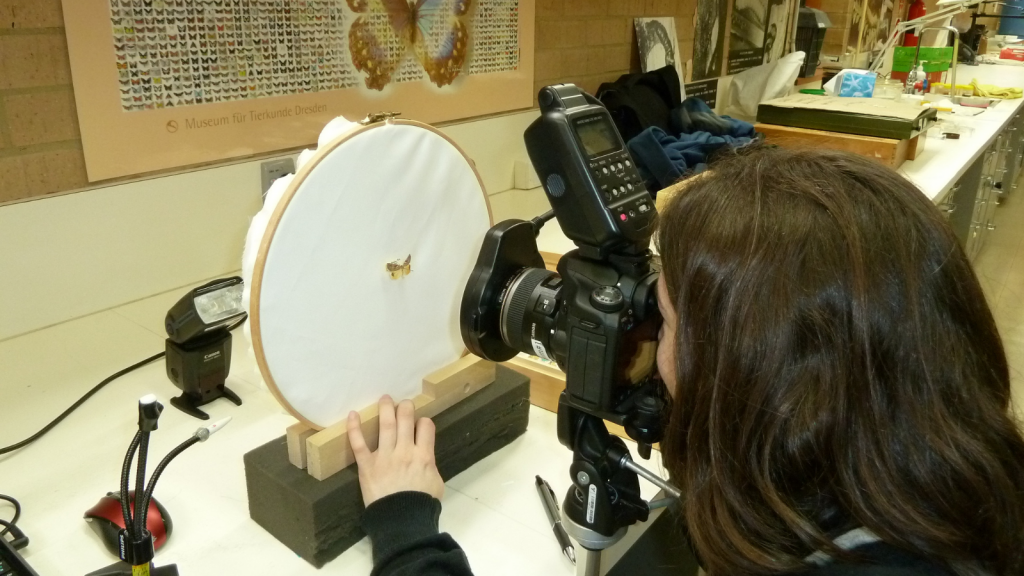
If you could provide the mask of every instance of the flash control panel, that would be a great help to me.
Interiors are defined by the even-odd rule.
[[[592,177],[603,198],[605,204],[620,223],[628,223],[630,219],[646,214],[654,209],[649,195],[627,151],[621,150],[617,152],[589,160],[588,166]]]

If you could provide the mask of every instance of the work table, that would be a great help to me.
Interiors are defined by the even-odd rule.
[[[108,492],[118,490],[120,466],[137,426],[137,399],[151,392],[166,406],[150,445],[149,472],[169,450],[193,434],[202,423],[172,407],[168,401],[179,392],[167,378],[162,358],[109,384],[44,437],[20,451],[0,456],[0,492],[17,498],[24,508],[18,525],[32,541],[22,554],[41,576],[85,574],[116,562],[83,519],[83,513]],[[300,558],[250,519],[242,458],[245,453],[280,436],[295,420],[284,412],[261,383],[256,365],[241,329],[234,332],[232,368],[227,385],[240,395],[244,405],[237,407],[223,398],[203,407],[213,421],[230,416],[234,419],[223,431],[177,457],[162,475],[153,496],[170,511],[174,532],[156,556],[157,566],[176,562],[182,576],[218,574],[333,575],[367,575],[372,570],[371,544],[365,539],[319,570]],[[557,441],[555,414],[531,406],[527,433],[446,483],[440,525],[462,545],[477,575],[574,574],[574,567],[562,556],[534,487],[534,475],[545,477],[560,497],[570,485],[568,471],[573,455]],[[182,289],[0,342],[0,446],[12,445],[38,430],[103,378],[164,348],[163,316],[187,288]],[[658,490],[642,480],[643,495],[650,499]],[[11,509],[0,502],[0,518],[10,519]],[[646,465],[660,471],[656,456]]]
[[[995,139],[1024,104],[1024,99],[1002,100],[975,117],[955,116],[956,123],[974,128],[973,134],[962,137],[958,140],[944,140],[928,135],[924,150],[915,160],[905,162],[898,170],[916,185],[931,199],[937,203],[942,202],[952,186]],[[1024,87],[1024,67],[983,64],[976,66],[958,64],[957,75],[960,84],[968,84],[974,78],[980,83],[1008,87]],[[940,112],[940,120],[951,118],[950,114]]]

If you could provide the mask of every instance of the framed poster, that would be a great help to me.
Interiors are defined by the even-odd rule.
[[[721,76],[723,72],[722,65],[725,47],[729,0],[699,0],[695,13],[695,30],[692,80],[697,81]]]
[[[727,73],[733,74],[777,60],[790,51],[790,37],[797,0],[735,0],[732,12],[730,27],[730,40]]]
[[[848,34],[846,48],[843,52],[851,51],[857,54],[865,53],[872,54],[880,49],[888,39],[891,28],[894,11],[894,5],[892,0],[864,0],[863,2],[857,1],[851,3],[850,19],[851,23]]]
[[[768,9],[769,0],[735,0],[733,7],[730,26],[730,40],[727,73],[733,74],[762,64],[764,55],[765,19]]]
[[[432,123],[530,107],[533,99],[534,0],[419,0],[414,4],[381,0],[63,0],[71,67],[89,180],[94,181],[299,147],[314,142],[326,122],[339,115],[358,120],[373,112],[398,112],[406,118]]]
[[[712,110],[716,110],[717,104],[718,88],[719,78],[713,78],[705,80],[692,82],[685,85],[685,92],[688,97],[697,97],[704,101]]]
[[[635,18],[634,23],[637,39],[642,71],[647,72],[668,66],[672,66],[676,69],[680,82],[680,87],[685,81],[685,72],[681,55],[679,50],[674,18],[668,17],[659,18]]]

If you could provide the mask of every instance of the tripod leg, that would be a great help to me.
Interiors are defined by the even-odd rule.
[[[577,565],[577,576],[601,576],[601,557],[602,551],[598,550],[589,550],[585,549],[584,562]]]

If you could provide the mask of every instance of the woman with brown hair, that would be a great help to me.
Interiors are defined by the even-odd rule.
[[[675,401],[662,457],[672,479],[684,492],[684,517],[695,548],[709,576],[789,574],[841,575],[1024,575],[1024,441],[1011,414],[1009,374],[1000,338],[970,263],[936,208],[913,185],[891,170],[863,158],[834,152],[798,152],[761,148],[726,158],[686,183],[660,216],[659,245],[663,266],[658,297],[664,320],[658,353],[658,368]],[[384,400],[381,407],[381,449],[371,454],[362,441],[356,416],[349,422],[367,509],[363,524],[374,543],[375,574],[469,574],[464,555],[447,535],[436,533],[442,484],[434,466],[430,421],[414,422],[412,406]]]

